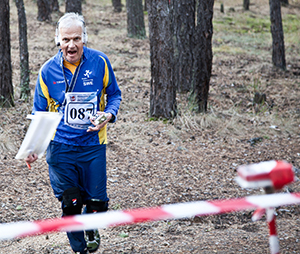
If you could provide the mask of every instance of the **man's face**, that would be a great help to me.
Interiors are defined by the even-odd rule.
[[[83,53],[83,46],[84,44],[82,40],[82,27],[74,25],[69,28],[60,28],[60,36],[61,40],[60,45],[61,49],[66,60],[67,60],[71,63],[75,63],[79,60],[80,60]]]

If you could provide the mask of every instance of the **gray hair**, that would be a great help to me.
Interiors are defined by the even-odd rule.
[[[82,28],[82,39],[84,43],[87,43],[87,35],[85,23],[84,18],[83,16],[78,14],[79,13],[69,12],[71,13],[66,13],[65,15],[61,17],[57,23],[55,40],[57,45],[59,45],[61,39],[60,36],[60,28],[69,28],[75,25]]]

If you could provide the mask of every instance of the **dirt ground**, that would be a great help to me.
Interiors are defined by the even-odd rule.
[[[102,51],[109,56],[122,92],[123,99],[116,124],[109,125],[108,135],[109,141],[107,154],[108,162],[108,194],[110,198],[110,209],[126,209],[201,200],[226,199],[262,194],[261,190],[243,189],[235,182],[236,170],[239,165],[271,160],[285,160],[300,168],[300,102],[300,44],[286,36],[286,51],[287,71],[282,71],[272,67],[272,51],[270,34],[261,35],[243,36],[234,39],[229,33],[215,28],[213,40],[214,57],[209,100],[209,109],[206,115],[197,115],[187,110],[186,95],[178,95],[178,116],[170,122],[148,120],[150,88],[150,77],[149,40],[130,39],[126,35],[126,12],[114,13],[109,1],[87,1],[83,6],[89,37],[88,46]],[[251,222],[252,210],[228,214],[144,223],[100,230],[102,242],[98,253],[269,253],[268,229],[265,217],[259,222]],[[30,113],[32,102],[26,103],[18,100],[19,64],[17,11],[14,2],[10,0],[11,8],[11,27],[13,78],[16,94],[16,107],[9,109],[1,109],[0,134],[1,181],[0,186],[0,223],[28,221],[60,217],[60,204],[54,197],[49,181],[45,157],[33,165],[30,171],[22,161],[14,159],[30,123],[25,116]],[[31,86],[33,90],[38,71],[42,64],[57,51],[54,41],[55,22],[60,14],[53,14],[53,22],[44,23],[36,21],[37,9],[35,2],[27,0],[25,4],[28,26],[28,41],[30,54]],[[72,254],[65,232],[37,236],[0,242],[0,253],[20,254],[39,253]],[[277,228],[280,241],[281,253],[300,253],[300,206],[277,207]],[[222,23],[223,18],[245,15],[261,18],[269,15],[268,1],[251,1],[250,12],[245,14],[239,1],[225,1],[225,14],[220,13],[220,1],[216,1],[214,19]],[[292,6],[282,8],[283,17],[290,14],[300,18],[300,2],[289,0]],[[253,104],[254,92],[264,93],[267,97],[263,105]],[[281,192],[300,192],[299,182],[297,181]],[[298,29],[294,38],[300,38]]]

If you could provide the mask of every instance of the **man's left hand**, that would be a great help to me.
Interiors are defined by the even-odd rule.
[[[107,119],[105,121],[98,125],[94,122],[96,121],[90,120],[91,122],[95,127],[89,126],[87,132],[99,131],[101,129],[109,122],[112,117],[112,114],[110,113],[108,113]],[[99,115],[105,114],[105,112],[97,112],[98,116]]]

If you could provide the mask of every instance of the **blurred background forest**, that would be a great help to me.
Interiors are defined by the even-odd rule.
[[[87,46],[100,50],[107,54],[113,66],[123,97],[117,122],[108,128],[108,188],[111,210],[126,209],[190,201],[233,198],[261,194],[260,190],[241,189],[235,181],[236,169],[239,165],[276,159],[285,160],[293,164],[295,168],[300,168],[300,102],[300,0],[289,0],[289,5],[281,5],[281,12],[284,37],[286,68],[274,67],[272,59],[272,42],[269,0],[250,1],[249,10],[245,10],[242,0],[213,1],[212,63],[206,112],[197,113],[196,105],[190,102],[190,93],[176,91],[177,114],[174,118],[158,117],[150,115],[151,91],[151,63],[149,25],[149,13],[143,9],[145,28],[145,38],[132,38],[128,33],[126,2],[122,1],[121,11],[114,8],[111,0],[86,1],[82,3],[82,13],[85,17],[89,39]],[[236,213],[172,221],[161,221],[101,230],[102,245],[98,253],[269,253],[268,231],[265,221],[251,222],[252,212],[246,211]],[[32,100],[21,98],[20,73],[20,52],[18,14],[15,1],[10,0],[10,33],[13,95],[15,107],[1,107],[0,136],[1,166],[0,201],[1,223],[60,217],[60,207],[52,192],[49,182],[46,161],[42,159],[29,171],[23,161],[14,160],[30,122],[25,117],[31,112]],[[59,1],[59,11],[51,12],[51,20],[39,21],[37,2],[32,0],[24,0],[27,24],[30,78],[29,90],[32,97],[39,69],[43,63],[58,51],[54,41],[56,22],[65,11],[65,2]],[[66,237],[63,232],[3,242],[0,253],[72,253]],[[300,253],[299,217],[300,209],[296,206],[278,208],[278,231],[282,253]],[[282,192],[300,192],[300,185],[296,181]],[[256,99],[258,93],[262,99]]]

